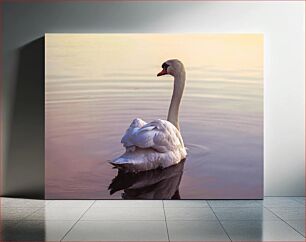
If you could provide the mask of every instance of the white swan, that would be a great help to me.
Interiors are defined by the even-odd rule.
[[[179,120],[178,118],[179,108],[185,85],[185,70],[183,65],[178,59],[174,59],[166,61],[162,65],[162,71],[156,75],[159,76],[168,74],[174,76],[174,87],[171,102],[168,113],[167,121],[165,120],[158,119],[148,123],[138,118],[134,119],[130,126],[127,130],[121,141],[126,150],[124,154],[110,162],[113,165],[118,168],[131,172],[135,172],[155,169],[160,167],[165,168],[178,163],[182,160],[185,159],[187,154],[182,137],[179,130]]]

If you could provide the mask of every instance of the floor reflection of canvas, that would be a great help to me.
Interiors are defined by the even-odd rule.
[[[261,199],[263,195],[263,35],[259,34],[45,34],[45,149],[46,199]]]

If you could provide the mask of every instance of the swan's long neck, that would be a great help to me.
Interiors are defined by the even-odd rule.
[[[168,114],[167,120],[177,127],[178,131],[179,129],[179,116],[178,118],[180,104],[182,97],[184,89],[185,83],[185,70],[174,76],[174,85],[172,97],[169,109]]]

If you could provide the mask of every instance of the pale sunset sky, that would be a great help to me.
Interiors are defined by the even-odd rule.
[[[110,80],[124,77],[125,80],[139,78],[146,76],[154,77],[159,70],[161,65],[165,60],[173,58],[180,59],[184,64],[189,78],[195,79],[209,77],[208,70],[215,69],[234,71],[243,71],[247,74],[254,75],[254,71],[261,76],[263,67],[263,34],[46,34],[46,77],[51,80],[56,75],[66,76],[75,75],[79,77],[83,77],[103,80],[104,79]]]

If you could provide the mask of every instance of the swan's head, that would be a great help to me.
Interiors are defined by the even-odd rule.
[[[184,64],[183,66],[182,62],[177,59],[170,59],[172,60],[168,60],[162,64],[162,71],[157,74],[157,76],[160,76],[168,74],[174,76],[174,77],[179,75],[183,73],[185,73]]]

